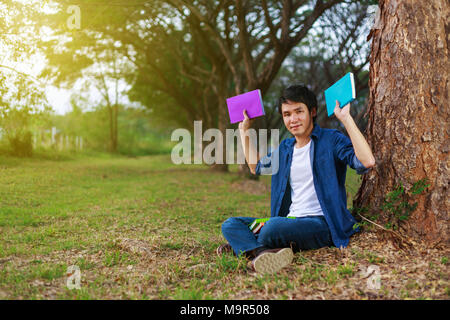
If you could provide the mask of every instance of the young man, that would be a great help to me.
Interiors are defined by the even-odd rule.
[[[271,218],[262,228],[257,236],[248,227],[256,218],[244,217],[231,217],[222,224],[222,232],[228,243],[218,248],[217,254],[233,250],[236,255],[244,254],[252,259],[253,268],[258,272],[276,272],[290,263],[293,257],[293,251],[315,249],[327,246],[346,247],[352,234],[359,230],[353,226],[357,223],[347,209],[345,183],[347,165],[356,170],[358,174],[363,174],[376,164],[371,149],[350,115],[350,105],[340,108],[337,101],[334,112],[337,118],[345,127],[350,139],[337,130],[320,128],[315,122],[317,111],[316,95],[305,86],[296,85],[286,88],[279,100],[278,108],[287,129],[294,137],[282,141],[276,150],[261,158],[245,133],[250,128],[251,122],[244,110],[245,119],[239,125],[243,148],[247,162],[252,173],[258,175],[263,171],[272,175],[271,184]]]

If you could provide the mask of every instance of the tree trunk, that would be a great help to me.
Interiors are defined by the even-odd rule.
[[[386,222],[391,218],[387,212],[381,210],[386,194],[402,183],[406,191],[411,190],[412,185],[420,179],[426,178],[429,186],[424,194],[417,197],[417,207],[402,224],[408,235],[433,242],[440,241],[448,245],[448,210],[449,206],[448,187],[448,113],[449,107],[448,84],[450,67],[448,54],[449,8],[447,0],[418,1],[414,0],[379,0],[380,16],[369,36],[373,38],[371,47],[370,68],[367,136],[376,160],[376,167],[363,177],[362,183],[355,200],[355,207],[370,207],[370,211],[379,213],[379,222]]]
[[[114,145],[114,111],[112,106],[108,102],[107,106],[109,118],[109,140],[109,150],[112,154],[113,153],[115,152]]]
[[[118,117],[119,107],[116,101],[116,103],[114,106],[114,110],[113,112],[114,116],[114,120],[113,139],[113,147],[112,149],[114,153],[117,152],[118,146]]]
[[[225,101],[226,101],[225,95],[218,98],[219,111],[218,112],[218,128],[222,134],[222,139],[223,137],[222,144],[222,163],[216,163],[211,166],[211,169],[215,171],[228,172],[228,165],[226,162],[226,134],[227,124],[229,121],[227,113],[228,111]]]

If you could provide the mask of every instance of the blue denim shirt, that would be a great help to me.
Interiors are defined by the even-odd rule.
[[[330,230],[333,242],[336,247],[346,247],[349,242],[349,237],[360,229],[353,227],[356,221],[347,209],[347,202],[345,184],[347,165],[356,170],[359,175],[368,171],[356,157],[352,144],[349,138],[337,130],[333,129],[322,129],[316,123],[310,136],[311,140],[310,157],[314,185],[317,197]],[[291,202],[291,189],[289,181],[293,150],[296,141],[295,138],[289,138],[282,141],[278,148],[259,160],[256,167],[256,174],[272,175],[271,182],[271,217],[287,216]]]

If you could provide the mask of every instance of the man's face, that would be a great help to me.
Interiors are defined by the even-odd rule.
[[[316,114],[316,109],[314,108],[310,114],[307,107],[304,103],[300,103],[288,101],[288,102],[281,105],[283,120],[286,127],[291,134],[298,137],[302,136],[309,135],[313,128],[313,118]]]

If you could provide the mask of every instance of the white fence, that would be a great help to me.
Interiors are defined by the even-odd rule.
[[[79,136],[75,136],[67,135],[62,132],[55,127],[50,128],[52,129],[43,129],[36,131],[32,132],[32,137],[33,149],[41,147],[48,148],[55,148],[58,150],[83,150],[83,137]],[[3,135],[1,127],[0,130],[0,141]]]

